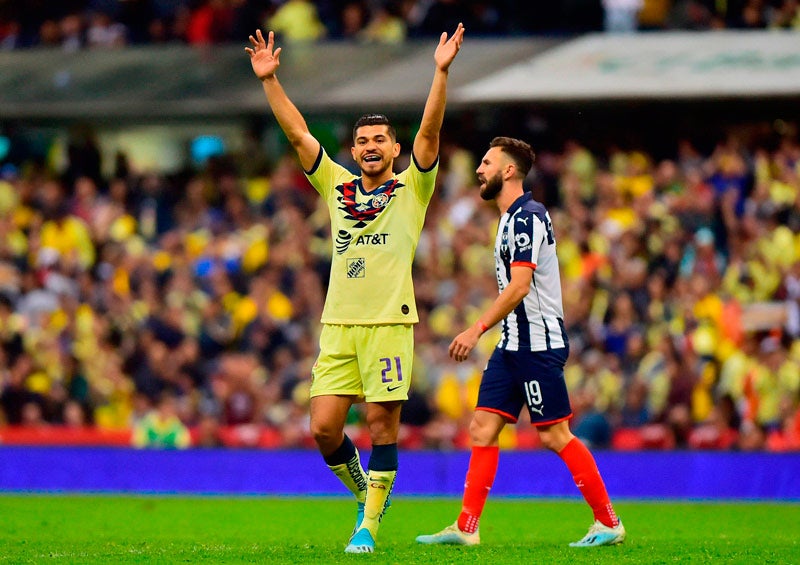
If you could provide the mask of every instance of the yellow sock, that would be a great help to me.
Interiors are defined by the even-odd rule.
[[[372,535],[373,539],[377,539],[377,533],[379,526],[387,500],[391,493],[394,483],[396,477],[397,471],[378,471],[370,470],[368,475],[367,486],[367,492],[365,506],[365,515],[361,527],[369,530]]]
[[[367,476],[361,465],[358,451],[355,455],[349,462],[328,467],[355,496],[358,502],[365,502],[367,491]]]

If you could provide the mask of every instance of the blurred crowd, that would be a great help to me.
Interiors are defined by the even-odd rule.
[[[57,47],[69,50],[88,48],[113,48],[128,45],[178,43],[196,45],[246,42],[246,38],[257,27],[275,30],[284,41],[314,41],[323,39],[394,43],[415,37],[437,36],[443,31],[455,29],[458,22],[464,23],[471,37],[543,34],[558,35],[581,33],[589,31],[630,32],[638,30],[791,29],[800,28],[800,3],[796,0],[573,0],[566,2],[497,0],[82,0],[0,0],[0,51],[32,47]]]
[[[132,430],[132,443],[142,446],[312,446],[307,415],[310,369],[314,362],[332,245],[327,211],[291,155],[268,155],[258,144],[208,159],[203,165],[168,175],[139,170],[123,153],[107,168],[91,130],[75,130],[69,140],[64,167],[58,170],[41,160],[17,158],[0,163],[0,438],[4,429],[78,430]],[[549,205],[557,237],[571,350],[566,376],[574,407],[573,431],[597,448],[670,448],[798,450],[800,441],[800,137],[790,123],[778,134],[724,136],[705,152],[686,139],[677,141],[670,155],[657,157],[640,148],[592,147],[578,139],[540,150],[529,184],[536,198]],[[420,317],[411,396],[403,411],[402,448],[452,449],[468,445],[467,427],[483,366],[498,338],[497,327],[484,336],[470,361],[457,365],[447,357],[448,343],[492,301],[497,294],[492,251],[498,210],[479,199],[474,172],[480,155],[452,139],[443,139],[438,185],[415,258],[414,273]],[[504,448],[535,448],[538,438],[524,419],[501,437]],[[369,444],[359,406],[351,410],[348,431],[357,443]],[[338,160],[351,164],[349,147],[341,146]]]

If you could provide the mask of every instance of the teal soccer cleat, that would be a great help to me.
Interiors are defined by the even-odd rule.
[[[356,522],[351,534],[351,539],[360,528],[364,518],[365,508],[365,503],[357,502],[357,515]],[[391,505],[391,497],[387,498],[387,499],[381,514],[379,521],[381,521],[386,512]]]
[[[364,518],[365,507],[365,503],[357,502],[357,516],[355,525],[351,534],[351,540],[361,526]]]
[[[569,543],[570,547],[595,547],[620,544],[625,540],[626,534],[625,528],[621,522],[615,527],[611,528],[596,520],[589,529],[586,535],[580,541]]]
[[[416,538],[416,541],[421,544],[436,544],[459,545],[471,546],[480,544],[479,529],[472,533],[466,533],[459,529],[457,522],[437,533],[429,535],[421,535]]]
[[[375,542],[370,532],[365,528],[360,529],[352,536],[348,545],[345,549],[345,553],[374,553]]]

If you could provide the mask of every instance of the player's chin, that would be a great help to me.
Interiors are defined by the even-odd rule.
[[[388,168],[384,162],[381,161],[377,162],[361,162],[361,170],[364,175],[373,176],[380,175]]]

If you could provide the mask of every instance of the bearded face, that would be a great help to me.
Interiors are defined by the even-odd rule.
[[[481,198],[486,201],[494,200],[501,190],[503,186],[503,181],[501,173],[498,171],[489,178],[479,177],[479,181],[481,182],[480,193]]]

